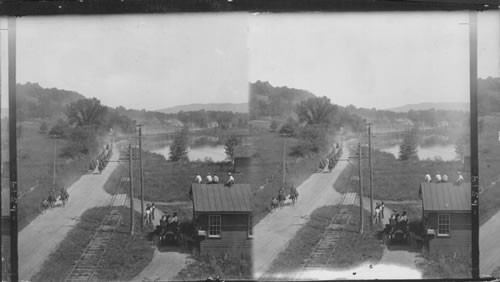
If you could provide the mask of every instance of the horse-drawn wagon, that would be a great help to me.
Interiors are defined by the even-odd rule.
[[[391,220],[390,224],[386,224],[385,230],[384,230],[388,237],[390,243],[394,243],[396,242],[403,243],[401,242],[408,243],[410,239],[410,235],[407,221],[400,221],[398,222],[394,220]]]
[[[157,225],[154,232],[154,236],[156,237],[156,241],[158,242],[158,246],[171,245],[173,244],[178,246],[181,240],[181,235],[179,225],[179,224],[175,222],[173,223],[163,224]]]

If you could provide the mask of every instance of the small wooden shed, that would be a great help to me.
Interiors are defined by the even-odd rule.
[[[231,186],[226,186],[223,184],[192,184],[190,194],[192,198],[193,206],[193,217],[194,223],[198,231],[198,238],[200,250],[200,254],[220,255],[228,253],[232,255],[241,255],[239,254],[251,255],[253,233],[252,228],[252,215],[251,188],[249,184],[235,184]]]
[[[429,249],[430,253],[448,253],[459,252],[466,253],[470,252],[471,244],[471,190],[470,183],[463,183],[459,185],[452,183],[421,183],[419,193],[422,201],[423,221],[427,246]]]

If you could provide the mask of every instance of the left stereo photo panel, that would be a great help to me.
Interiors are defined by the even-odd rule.
[[[154,279],[166,280],[221,279],[252,279],[252,187],[246,182],[246,164],[237,157],[251,145],[248,133],[247,15],[235,13],[222,15],[146,15],[27,17],[17,18],[17,70],[16,93],[19,214],[18,227],[19,279],[38,281],[95,279],[116,281]],[[5,136],[2,131],[2,160],[4,156]],[[2,112],[2,130],[6,128]]]

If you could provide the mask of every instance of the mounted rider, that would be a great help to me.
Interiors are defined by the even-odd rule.
[[[298,192],[296,188],[295,189],[294,185],[291,185],[290,190],[290,196],[293,197],[297,198],[298,196]]]
[[[66,199],[70,196],[69,195],[65,187],[63,187],[65,186],[61,187],[60,192],[61,199]]]

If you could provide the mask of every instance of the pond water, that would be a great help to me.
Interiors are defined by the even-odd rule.
[[[428,146],[424,147],[418,146],[418,155],[419,159],[423,160],[428,159],[434,160],[436,158],[440,158],[444,161],[449,161],[458,160],[458,156],[455,151],[455,147],[452,143],[448,145],[438,145]],[[399,152],[400,148],[398,144],[390,147],[379,149],[380,151],[390,153],[394,155],[397,159],[399,156]]]
[[[199,146],[192,146],[194,147],[188,146],[188,157],[190,161],[202,160],[202,162],[206,158],[211,158],[215,162],[225,161],[226,157],[224,145],[203,145]],[[150,151],[163,155],[168,160],[170,150],[169,145],[161,148]]]

